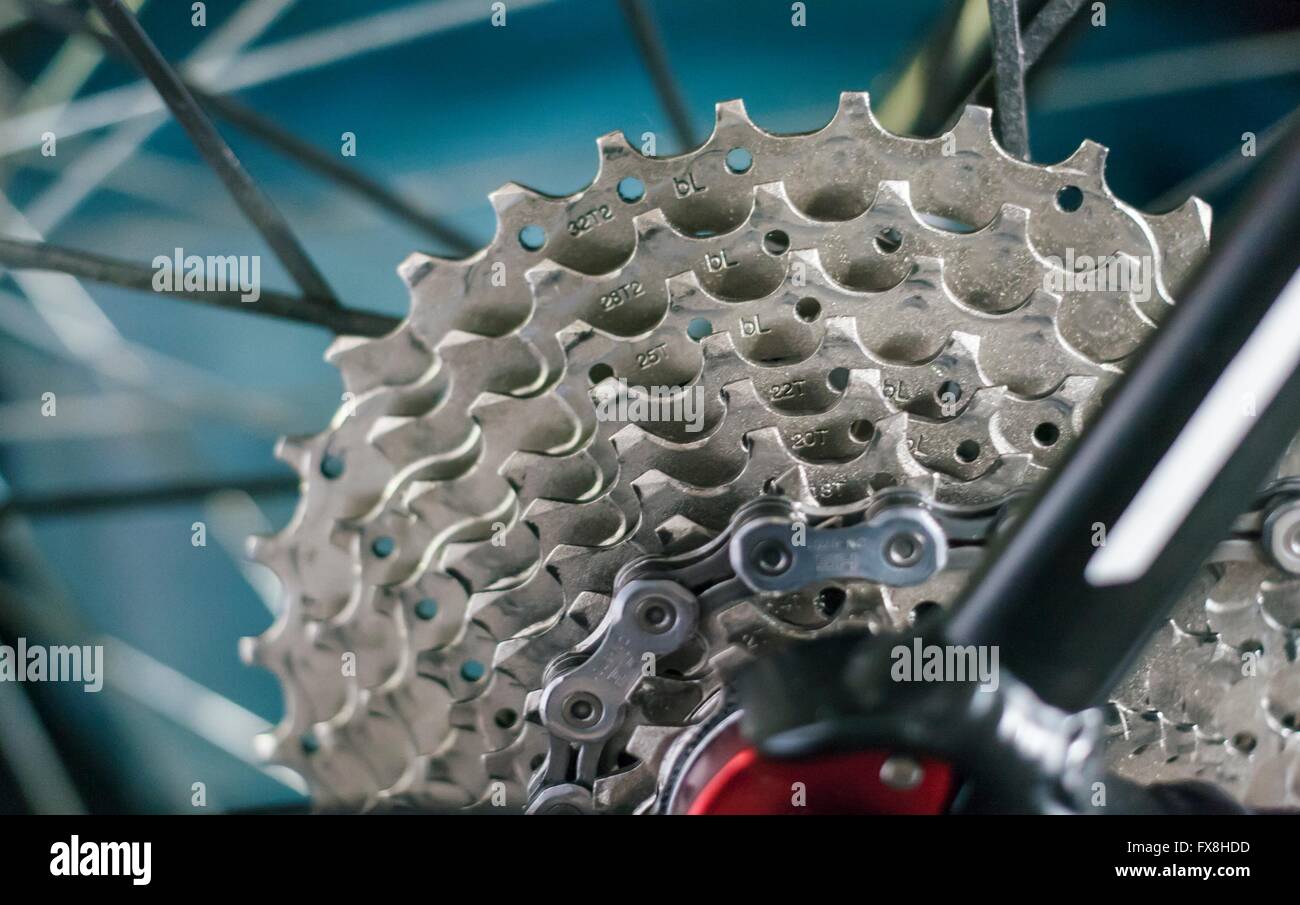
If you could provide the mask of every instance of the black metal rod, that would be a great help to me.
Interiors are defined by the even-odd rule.
[[[407,201],[395,192],[360,171],[341,162],[332,155],[299,138],[248,107],[229,98],[202,91],[195,91],[195,96],[211,111],[249,135],[260,140],[307,168],[354,192],[388,213],[442,243],[456,254],[470,255],[480,244],[466,234]]]
[[[988,0],[993,48],[993,67],[997,98],[995,111],[1002,145],[1010,153],[1022,159],[1029,159],[1029,145],[1025,88],[1026,61],[1021,36],[1018,0]]]
[[[225,185],[237,205],[263,237],[307,298],[322,304],[338,305],[334,294],[270,199],[256,185],[199,106],[195,99],[143,30],[132,13],[117,0],[92,0],[108,26],[140,71],[153,85],[166,105],[189,136],[199,153]]]
[[[1033,18],[1028,28],[1024,30],[1022,37],[1024,60],[1026,69],[1035,65],[1056,39],[1074,19],[1086,0],[1049,0]]]
[[[1023,31],[1022,42],[1024,63],[1027,79],[1029,74],[1074,19],[1086,0],[1049,0],[1033,18],[1028,28]],[[962,106],[978,103],[993,86],[995,74],[987,72],[967,96]]]
[[[63,493],[31,494],[16,495],[0,504],[0,521],[7,516],[37,517],[81,515],[86,513],[126,508],[188,502],[228,490],[240,490],[253,495],[285,495],[296,492],[299,486],[298,478],[292,476],[278,475],[196,481],[103,490],[76,490]]]
[[[645,66],[651,76],[662,105],[674,129],[683,151],[696,147],[698,143],[681,90],[672,72],[662,40],[651,13],[642,0],[620,0],[620,4],[627,19]]]
[[[150,266],[40,242],[0,238],[0,266],[16,270],[54,271],[89,280],[244,312],[322,326],[340,334],[375,336],[386,334],[398,324],[400,320],[385,315],[320,304],[278,292],[262,290],[256,301],[244,302],[239,290],[205,290],[160,292],[153,287],[158,272]]]
[[[1262,323],[1280,297],[1289,307],[1300,261],[1300,126],[1294,126],[1258,171],[1213,251],[1177,307],[1140,353],[1140,357],[1010,536],[997,545],[944,627],[952,643],[998,645],[1002,663],[1051,704],[1074,710],[1098,704],[1129,669],[1201,563],[1253,498],[1295,433],[1300,407],[1300,374],[1289,353],[1238,359],[1246,344],[1294,334],[1296,323]],[[1271,399],[1261,398],[1250,429],[1207,485],[1181,472],[1171,493],[1138,522],[1137,547],[1154,538],[1149,554],[1108,580],[1098,580],[1098,523],[1107,531],[1102,546],[1110,553],[1133,553],[1135,546],[1117,539],[1116,525],[1137,513],[1130,506],[1152,477],[1168,470],[1167,453],[1200,433],[1185,433],[1190,423],[1214,410],[1203,406],[1230,364],[1241,374],[1280,379],[1283,368],[1291,372]],[[1193,461],[1216,463],[1211,436]],[[1232,439],[1234,424],[1217,419],[1212,427]],[[1191,509],[1176,505],[1197,493]],[[1232,415],[1244,419],[1248,412],[1236,407]]]
[[[478,245],[473,239],[408,201],[379,182],[312,145],[253,110],[231,98],[209,92],[182,77],[181,81],[207,110],[303,166],[352,191],[388,213],[441,242],[457,254],[471,254]],[[113,36],[98,29],[76,11],[42,0],[21,0],[24,7],[34,19],[55,30],[70,35],[80,35],[95,41],[106,54],[130,63],[131,59],[122,45]]]
[[[891,112],[899,87],[887,96],[879,111],[889,117],[888,127],[907,134],[932,135],[946,127],[968,105],[977,103],[994,104],[991,42],[986,41],[973,48],[969,46],[969,37],[960,31],[969,4],[985,0],[966,0],[950,4],[920,49],[914,52],[900,72],[900,85],[920,84],[914,110]],[[1085,0],[1021,0],[1020,7],[1024,15],[1030,17],[1030,25],[1021,33],[1026,78],[1082,7]]]

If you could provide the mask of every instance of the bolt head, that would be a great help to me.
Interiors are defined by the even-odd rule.
[[[657,635],[665,633],[671,629],[675,623],[677,617],[676,608],[671,601],[659,596],[649,596],[637,603],[636,608],[637,622],[644,631]]]
[[[924,780],[924,770],[916,760],[906,755],[893,755],[882,764],[880,772],[880,779],[883,784],[892,789],[903,791],[914,789]]]
[[[575,692],[565,701],[562,711],[566,720],[571,724],[580,728],[590,727],[600,720],[603,710],[603,706],[599,698],[587,692]]]
[[[919,562],[924,554],[925,544],[924,539],[919,535],[911,531],[901,531],[888,538],[885,547],[885,555],[888,562],[893,566],[900,568],[907,568]]]
[[[779,576],[789,569],[793,561],[789,548],[781,541],[773,538],[769,538],[759,542],[752,551],[751,560],[755,568],[761,573],[768,576]]]

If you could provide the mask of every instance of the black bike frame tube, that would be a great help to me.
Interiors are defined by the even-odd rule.
[[[1221,231],[1222,237],[1173,312],[1151,338],[1127,376],[1013,531],[995,547],[942,628],[948,642],[999,646],[1002,665],[1054,705],[1073,711],[1098,704],[1123,676],[1216,543],[1228,533],[1232,519],[1246,509],[1300,425],[1300,277],[1300,128],[1293,128],[1263,163],[1251,188]],[[1231,416],[1210,422],[1230,392],[1246,384],[1258,389],[1258,399],[1241,398]]]

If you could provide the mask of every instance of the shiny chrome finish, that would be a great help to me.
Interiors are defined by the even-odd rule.
[[[1144,215],[1115,199],[1102,175],[1106,149],[1086,142],[1066,161],[1044,167],[1010,158],[993,141],[988,110],[969,108],[948,136],[924,141],[887,134],[875,121],[864,94],[844,94],[835,120],[810,136],[774,136],[751,124],[738,101],[720,105],[714,133],[701,148],[675,158],[644,158],[616,134],[599,140],[600,170],[587,190],[555,199],[509,184],[492,195],[499,226],[491,245],[461,262],[414,255],[400,269],[412,292],[412,314],[388,337],[339,339],[329,351],[350,396],[326,432],[282,443],[280,455],[300,472],[303,495],[291,524],[252,549],[285,583],[285,607],[273,628],[244,648],[248,660],[276,671],[286,691],[286,718],[264,742],[269,756],[303,774],[323,806],[524,807],[556,743],[539,716],[543,689],[595,654],[621,570],[643,557],[690,554],[726,532],[741,506],[770,493],[812,510],[856,509],[894,486],[938,505],[990,505],[1026,487],[1058,462],[1130,355],[1158,322],[1208,243],[1209,210],[1195,198],[1169,214]],[[847,630],[887,631],[953,599],[974,557],[958,546],[943,567],[908,588],[855,580],[778,595],[780,605],[734,587],[700,597],[703,646],[685,646],[668,674],[640,678],[617,731],[581,763],[594,811],[646,811],[664,791],[658,771],[678,736],[704,717],[709,688],[756,646]],[[1124,695],[1114,758],[1145,779],[1185,770],[1244,792],[1261,758],[1226,753],[1228,719],[1205,712],[1191,731],[1172,690],[1209,680],[1177,653],[1153,650],[1148,683],[1159,695]],[[1150,292],[1080,290],[1061,283],[1066,260],[1104,262],[1119,254],[1149,264]],[[1269,658],[1235,713],[1262,712],[1269,682],[1290,665]],[[621,418],[657,388],[682,419]],[[1246,561],[1235,594],[1268,599],[1267,567]],[[1280,713],[1254,731],[1281,757]],[[1200,628],[1227,637],[1220,613],[1200,600]],[[881,563],[908,561],[902,542],[880,549]],[[1066,187],[1083,197],[1074,211],[1057,203]],[[749,151],[747,169],[727,165],[733,148]],[[355,676],[338,668],[344,653],[355,654]],[[1223,680],[1215,698],[1242,683]]]

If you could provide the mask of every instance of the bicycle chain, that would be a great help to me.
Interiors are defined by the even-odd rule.
[[[302,500],[283,532],[251,547],[285,584],[285,607],[268,633],[244,646],[245,658],[276,671],[285,689],[286,716],[266,743],[267,754],[304,774],[322,805],[524,806],[526,784],[548,746],[528,704],[552,661],[584,643],[608,603],[614,573],[629,557],[701,544],[744,501],[774,488],[816,504],[855,501],[898,482],[949,502],[987,501],[1035,479],[1082,426],[1102,390],[1159,317],[1208,240],[1208,210],[1196,199],[1167,215],[1141,215],[1114,200],[1101,174],[1105,150],[1089,142],[1062,164],[1042,168],[1006,157],[991,139],[988,111],[970,107],[949,133],[932,141],[891,137],[876,125],[864,95],[845,94],[833,122],[810,136],[775,136],[753,127],[738,102],[719,105],[715,133],[701,149],[678,158],[644,158],[617,135],[600,139],[601,167],[591,187],[573,196],[552,199],[511,184],[491,195],[499,223],[493,243],[464,262],[411,256],[400,271],[412,289],[412,315],[387,338],[339,340],[329,351],[350,396],[327,432],[278,449],[303,477]],[[702,388],[703,430],[691,437],[679,423],[625,424],[597,419],[594,406],[634,375],[639,385]],[[1154,293],[1046,292],[1042,286],[1068,252],[1102,261],[1120,255],[1153,264]],[[622,756],[648,765],[670,740],[673,727],[651,721],[628,736]],[[609,808],[630,808],[628,773],[616,765],[601,798]],[[1071,211],[1057,197],[1069,186],[1084,202]]]

